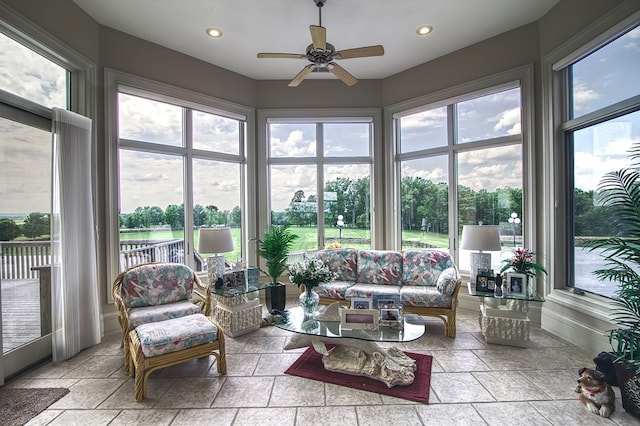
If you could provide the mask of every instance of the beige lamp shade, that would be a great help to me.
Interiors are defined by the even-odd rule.
[[[491,251],[501,251],[501,246],[499,228],[497,225],[464,225],[461,239],[460,248],[466,250]]]
[[[234,251],[234,245],[230,227],[223,227],[221,228],[199,228],[198,253],[216,254]]]

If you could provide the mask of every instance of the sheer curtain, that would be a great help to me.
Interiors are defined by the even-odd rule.
[[[53,361],[60,361],[70,358],[86,347],[99,343],[100,339],[100,320],[96,256],[96,240],[92,186],[91,133],[91,120],[85,117],[63,109],[53,108],[53,175],[51,228],[52,232],[52,329]]]

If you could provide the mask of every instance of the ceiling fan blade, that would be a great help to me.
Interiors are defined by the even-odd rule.
[[[330,72],[331,72],[344,82],[347,86],[351,86],[355,85],[358,81],[355,77],[342,67],[335,63],[331,62],[327,66]]]
[[[371,46],[349,49],[339,51],[335,53],[336,59],[345,59],[366,57],[379,56],[384,55],[384,50],[383,46],[379,45],[374,45],[376,46]]]
[[[282,58],[301,59],[306,59],[306,55],[289,53],[258,53],[257,56],[259,58]]]
[[[310,27],[311,36],[313,45],[315,50],[326,50],[326,31],[325,27],[312,25]]]
[[[313,69],[316,65],[314,64],[309,64],[300,71],[288,85],[290,87],[297,87],[304,79]]]

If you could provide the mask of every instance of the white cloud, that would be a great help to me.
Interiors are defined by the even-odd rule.
[[[401,124],[403,131],[423,127],[442,127],[446,126],[446,108],[443,107],[422,112],[406,116],[401,118]]]
[[[517,134],[521,134],[520,113],[520,107],[514,108],[504,111],[499,114],[498,121],[494,126],[494,130],[498,132],[506,128],[506,133],[510,135]]]
[[[573,96],[574,102],[574,107],[576,111],[580,111],[585,105],[592,101],[596,100],[600,98],[600,94],[593,89],[588,87],[585,82],[576,82],[574,86]]]

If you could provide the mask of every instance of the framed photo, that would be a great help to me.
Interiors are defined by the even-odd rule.
[[[374,330],[378,328],[379,316],[380,312],[376,309],[341,309],[341,327],[347,329],[361,329]]]
[[[393,323],[397,323],[400,319],[400,310],[397,308],[381,308],[380,311],[380,318],[381,322]]]
[[[508,294],[513,295],[518,295],[523,297],[527,297],[527,275],[519,273],[507,273],[507,288]]]
[[[357,310],[368,309],[373,309],[372,300],[371,298],[355,298],[351,299],[351,309]]]
[[[384,308],[382,307],[387,307],[391,308],[400,306],[400,301],[399,296],[389,295],[376,295],[374,294],[372,298],[373,301],[372,308],[377,309]]]
[[[493,293],[495,289],[495,277],[491,276],[487,276],[479,275],[476,279],[476,292],[489,293]]]

